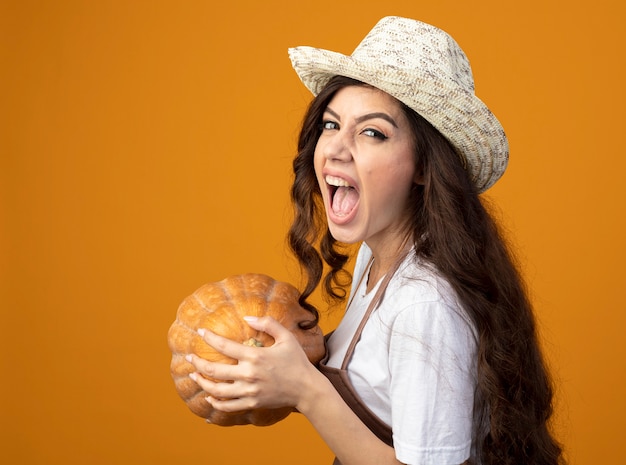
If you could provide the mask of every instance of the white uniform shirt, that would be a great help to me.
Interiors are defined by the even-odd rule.
[[[410,253],[389,283],[382,302],[369,318],[348,367],[349,378],[363,402],[384,422],[391,426],[397,459],[403,463],[413,465],[432,465],[460,464],[470,456],[473,403],[475,384],[476,337],[473,328],[447,281],[435,273],[432,268],[419,263],[414,254]],[[351,302],[342,321],[328,341],[330,357],[326,365],[340,369],[349,343],[377,289],[366,292],[366,279],[355,289],[369,262],[371,251],[364,243],[360,249],[355,268]]]

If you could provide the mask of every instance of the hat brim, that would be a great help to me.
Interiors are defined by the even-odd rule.
[[[339,75],[355,79],[375,87],[393,96],[415,111],[437,129],[457,150],[464,160],[472,181],[479,192],[483,192],[493,185],[502,175],[508,163],[508,142],[501,124],[484,103],[473,94],[448,79],[430,75],[419,69],[408,70],[382,63],[362,62],[350,56],[312,47],[302,46],[289,49],[289,55],[294,69],[305,86],[316,96],[332,77]]]

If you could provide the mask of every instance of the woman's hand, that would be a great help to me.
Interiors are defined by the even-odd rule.
[[[317,372],[316,368],[310,363],[302,348],[292,333],[271,317],[245,317],[251,328],[267,333],[274,338],[275,342],[271,347],[250,347],[217,335],[207,330],[198,331],[206,343],[221,353],[238,361],[237,365],[210,362],[195,355],[188,356],[188,360],[195,366],[197,372],[190,375],[208,395],[207,400],[215,409],[226,412],[260,408],[296,407],[300,401],[313,372]],[[219,380],[225,382],[213,382],[204,376]]]
[[[267,333],[275,339],[274,345],[267,347],[250,347],[219,336],[207,330],[199,331],[205,342],[221,353],[238,361],[237,365],[210,362],[194,355],[188,359],[198,371],[190,375],[208,395],[207,399],[215,409],[226,412],[263,408],[294,407],[309,419],[325,441],[344,464],[373,465],[401,464],[395,458],[394,450],[379,439],[368,429],[347,405],[326,377],[311,364],[300,345],[291,332],[269,316],[256,319],[247,319],[249,325],[256,330]],[[224,381],[218,382],[207,380],[204,376]]]

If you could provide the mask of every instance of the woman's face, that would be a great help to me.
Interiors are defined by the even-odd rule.
[[[408,121],[398,101],[386,93],[375,88],[364,86],[348,86],[338,91],[329,103],[323,116],[323,129],[316,146],[314,160],[316,174],[321,190],[331,233],[336,240],[346,243],[367,242],[376,254],[378,247],[394,247],[402,240],[411,188],[417,178],[414,157],[414,144]]]

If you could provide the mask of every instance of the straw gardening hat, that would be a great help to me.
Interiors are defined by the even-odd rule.
[[[339,75],[349,77],[381,89],[410,107],[433,125],[456,149],[461,156],[471,178],[480,193],[487,190],[501,177],[506,168],[508,160],[508,143],[501,124],[481,100],[475,96],[473,78],[469,62],[465,54],[451,36],[436,27],[411,19],[396,17],[385,17],[378,22],[350,56],[326,50],[304,46],[289,49],[290,59],[295,70],[304,84],[314,95],[318,94],[333,76]]]

